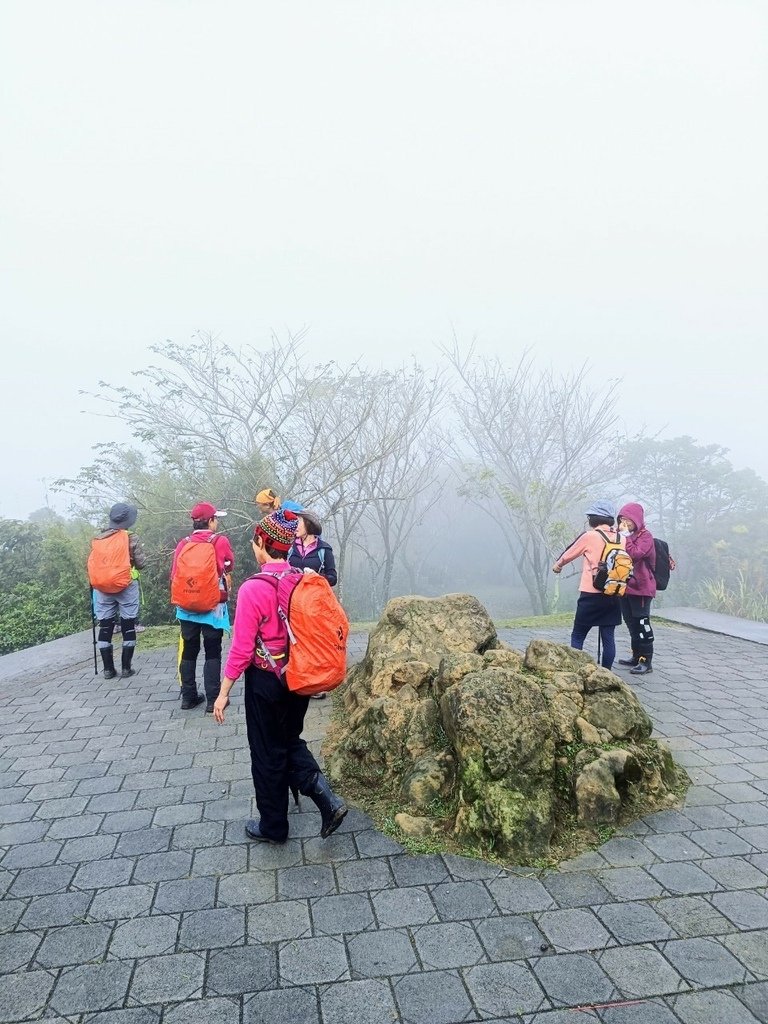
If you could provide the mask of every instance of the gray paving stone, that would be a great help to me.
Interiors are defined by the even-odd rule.
[[[245,910],[236,908],[222,908],[205,910],[184,914],[179,940],[179,947],[190,950],[203,950],[224,947],[231,947],[243,944],[245,940]]]
[[[154,887],[147,885],[129,885],[101,890],[94,896],[89,911],[89,917],[98,920],[107,920],[138,917],[149,913],[154,896]]]
[[[274,950],[261,945],[251,945],[221,951],[211,955],[206,980],[206,995],[238,995],[277,987],[277,969],[276,954]]]
[[[247,907],[248,937],[249,943],[267,943],[289,939],[311,937],[311,926],[308,901],[281,901],[277,903],[268,903]],[[325,899],[336,899],[340,897],[328,897]]]
[[[326,986],[320,992],[323,1020],[335,1024],[382,1024],[386,1021],[396,1021],[398,1016],[390,988],[386,982],[379,980],[364,980]]]
[[[446,864],[439,855],[421,856],[414,856],[406,855],[393,858],[391,865],[397,884],[401,886],[420,885],[431,885],[450,880]]]
[[[130,1000],[133,1005],[182,1000],[188,999],[202,992],[205,959],[193,953],[180,953],[153,957],[138,964],[131,983]]]
[[[614,984],[594,960],[589,956],[582,954],[559,954],[549,957],[544,957],[533,964],[533,970],[539,982],[554,1005],[569,1006],[614,1000],[618,994]]]
[[[241,872],[245,872],[248,868],[248,850],[241,846],[213,846],[207,848],[195,850],[193,857],[192,874],[196,876],[204,875],[214,877],[227,876]]]
[[[604,1024],[680,1024],[679,1019],[666,1004],[659,1001],[645,999],[633,1005],[620,1005],[602,1010],[601,1013]]]
[[[399,888],[383,889],[373,895],[372,900],[379,923],[383,927],[398,927],[423,924],[437,921],[437,913],[427,889],[422,887]]]
[[[213,906],[216,900],[216,879],[180,879],[175,882],[163,882],[158,887],[153,910],[157,913],[175,913],[185,910],[204,910]]]
[[[64,1016],[120,1007],[125,997],[131,977],[131,965],[118,962],[108,962],[100,965],[82,965],[63,971],[60,975],[51,999],[51,1008]]]
[[[307,864],[320,863],[333,864],[358,857],[353,834],[337,832],[326,839],[316,837],[304,840],[303,845],[303,851],[304,859]]]
[[[473,966],[485,959],[485,955],[474,929],[466,921],[423,925],[412,930],[420,959],[426,969],[435,969]]]
[[[225,998],[206,998],[184,1002],[166,1009],[164,1017],[164,1024],[240,1024],[240,1008],[238,1000]]]
[[[722,939],[723,943],[756,978],[763,980],[768,979],[768,929],[761,930],[727,936]]]
[[[679,895],[692,895],[707,892],[712,892],[718,888],[718,883],[700,868],[693,864],[687,863],[667,863],[653,865],[648,868],[649,873],[666,889],[666,894]]]
[[[560,952],[573,952],[600,949],[612,943],[612,938],[591,910],[581,909],[549,911],[539,915],[537,923],[553,948]]]
[[[555,900],[538,879],[523,877],[507,877],[493,880],[486,884],[500,910],[504,913],[525,913],[555,909]]]
[[[40,934],[20,931],[15,933],[0,934],[0,974],[12,973],[28,966],[32,960],[35,952],[41,941]]]
[[[444,921],[478,919],[486,918],[493,915],[497,912],[495,903],[482,881],[453,881],[436,885],[431,890],[431,895],[440,919]]]
[[[584,872],[553,873],[545,877],[542,883],[560,907],[565,908],[597,905],[610,902],[612,897],[594,876]]]
[[[712,903],[720,911],[737,927],[743,930],[768,927],[768,901],[757,892],[747,891],[716,893],[712,895]]]
[[[75,873],[74,867],[64,865],[56,866],[20,869],[10,889],[10,894],[15,897],[34,896],[40,896],[60,892],[68,887]]]
[[[36,842],[36,843],[17,845],[8,850],[2,860],[2,868],[10,870],[31,867],[49,866],[57,859],[62,846],[61,842],[47,841]]]
[[[355,834],[354,839],[360,857],[381,857],[401,854],[405,852],[402,846],[389,837],[370,829]]]
[[[538,956],[549,943],[530,918],[523,916],[506,916],[488,919],[477,926],[477,933],[490,959],[496,961],[525,959]]]
[[[76,864],[112,856],[119,840],[114,836],[101,835],[70,839],[63,843],[59,860],[63,864]]]
[[[289,839],[286,843],[282,844],[249,843],[247,848],[248,864],[251,870],[267,870],[301,865],[304,861],[301,840],[295,839]]]
[[[663,945],[663,953],[677,971],[691,984],[701,987],[711,987],[741,983],[746,980],[744,967],[733,957],[723,945],[713,939],[703,938],[672,940]]]
[[[394,993],[403,1024],[451,1024],[472,1019],[473,1015],[472,1005],[458,971],[433,971],[424,973],[419,973],[396,979],[394,983]]]
[[[737,987],[733,989],[734,994],[742,1001],[753,1014],[758,1021],[763,1022],[768,1021],[768,982],[761,982]]]
[[[100,831],[112,834],[138,830],[150,827],[152,819],[152,812],[148,810],[131,810],[105,814],[102,821]]]
[[[545,1004],[545,996],[537,979],[528,966],[520,963],[495,963],[475,966],[463,972],[464,979],[472,999],[483,1018],[515,1015],[521,1012],[534,1012]]]
[[[313,988],[304,988],[292,987],[284,990],[268,990],[245,998],[243,1012],[243,1024],[320,1024],[318,998]]]
[[[83,1024],[159,1024],[160,1016],[160,1008],[136,1007],[116,1010],[109,1010],[97,1013],[87,1014],[83,1017]]]
[[[120,886],[129,882],[136,861],[129,858],[109,858],[107,859],[95,860],[82,865],[76,872],[71,884],[73,888],[82,889],[97,889]]]
[[[48,932],[36,956],[36,963],[43,968],[54,968],[93,962],[104,958],[111,933],[111,927],[101,924],[77,925],[53,929]]]
[[[350,979],[350,975],[344,942],[336,937],[320,937],[308,939],[294,939],[286,941],[279,949],[279,964],[281,985],[302,985],[326,983]]]
[[[714,857],[720,857],[730,855],[742,855],[750,852],[753,848],[735,833],[725,829],[702,829],[695,833],[696,844]],[[696,859],[694,856],[689,859]]]
[[[0,933],[13,930],[18,923],[28,904],[26,900],[13,900],[7,899],[0,900]]]
[[[156,882],[180,879],[187,877],[190,872],[192,861],[191,854],[185,851],[171,851],[167,852],[147,855],[138,858],[135,865],[134,880],[138,882]]]
[[[38,1016],[45,1006],[54,984],[54,978],[45,971],[33,971],[25,973],[11,974],[0,976],[0,1021],[6,1022],[26,1020]]]
[[[375,927],[375,921],[370,899],[368,894],[347,894],[326,896],[312,902],[312,915],[315,931],[320,934],[333,935],[361,932]]]
[[[636,945],[605,950],[600,957],[600,966],[615,983],[620,993],[626,998],[644,997],[678,992],[688,987],[680,976],[656,949],[650,946]]]
[[[347,945],[352,976],[354,978],[381,977],[406,974],[419,968],[418,962],[407,931],[394,929],[359,933],[348,939]]]
[[[68,839],[92,835],[98,831],[103,821],[103,815],[84,814],[77,817],[57,820],[50,824],[47,834],[48,839]]]
[[[310,898],[321,896],[336,892],[336,884],[331,866],[316,865],[285,868],[279,871],[277,876],[278,890],[281,896],[291,899]]]
[[[644,843],[632,838],[614,837],[600,847],[600,855],[610,864],[616,867],[639,866],[655,863],[655,855]]]
[[[706,871],[714,880],[727,889],[731,890],[735,889],[764,888],[768,883],[768,876],[762,871],[742,857],[731,857],[711,858],[705,862]]]
[[[144,917],[121,923],[116,927],[109,949],[109,958],[128,959],[136,959],[170,953],[175,949],[179,927],[179,922],[175,917],[159,916]]]
[[[223,841],[224,833],[224,827],[222,823],[216,822],[198,822],[190,824],[182,825],[174,829],[171,844],[174,849],[189,850],[217,846]]]
[[[666,862],[698,860],[707,854],[689,835],[679,833],[651,834],[644,838],[644,843],[651,852],[661,861]]]
[[[719,935],[735,931],[735,926],[703,897],[678,897],[656,901],[655,908],[677,933],[681,937],[690,938],[711,935]]]
[[[45,896],[33,899],[29,904],[21,919],[21,926],[30,929],[41,929],[61,925],[66,925],[84,920],[92,899],[92,893],[81,893],[70,892],[62,894]]]
[[[394,883],[389,860],[385,858],[369,858],[361,861],[350,861],[339,864],[336,869],[336,875],[339,892],[376,891],[392,887]]]
[[[239,874],[221,878],[218,887],[217,906],[236,906],[256,904],[271,901],[276,898],[276,873],[271,871],[257,873]]]
[[[759,1019],[754,1016],[735,995],[725,992],[691,992],[679,996],[674,1005],[675,1012],[684,1024],[734,1024],[759,1024]]]
[[[167,851],[170,844],[172,832],[170,828],[150,828],[126,833],[119,837],[115,852],[116,856],[136,856]]]
[[[599,880],[611,893],[616,899],[632,901],[653,898],[664,895],[663,886],[644,869],[636,867],[625,867],[600,871],[598,875]]]
[[[0,827],[0,848],[35,842],[42,838],[49,830],[49,823],[40,821],[26,821]],[[49,838],[58,838],[57,836],[49,835]]]
[[[124,811],[131,810],[135,802],[135,793],[128,791],[122,791],[118,792],[111,792],[93,796],[88,803],[88,809],[89,813],[94,813]]]

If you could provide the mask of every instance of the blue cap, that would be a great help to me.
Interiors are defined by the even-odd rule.
[[[595,516],[603,518],[609,518],[615,521],[616,515],[616,510],[614,505],[607,499],[603,499],[593,502],[587,509],[584,515],[591,516]]]
[[[304,507],[300,503],[290,500],[286,500],[281,503],[281,508],[298,514],[304,511]]]

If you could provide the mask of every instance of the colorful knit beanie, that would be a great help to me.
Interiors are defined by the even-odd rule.
[[[264,517],[256,526],[254,533],[254,541],[259,536],[269,548],[282,552],[287,552],[295,538],[298,521],[297,515],[291,511],[280,508]]]

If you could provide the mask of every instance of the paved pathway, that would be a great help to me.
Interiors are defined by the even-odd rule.
[[[323,843],[314,809],[291,814],[291,840],[281,848],[247,843],[241,826],[252,805],[240,691],[224,728],[200,711],[180,712],[170,650],[136,654],[141,673],[128,682],[97,679],[83,662],[41,681],[30,650],[27,671],[13,682],[0,674],[0,1022],[52,1019],[83,1024],[345,1024],[503,1022],[519,1024],[747,1024],[768,1020],[768,656],[762,646],[687,629],[658,629],[657,671],[638,686],[658,728],[696,779],[683,810],[653,814],[593,852],[545,874],[511,871],[450,856],[411,857],[353,810],[338,833]],[[307,733],[318,742],[329,702],[312,702]],[[504,635],[523,647],[530,632]]]
[[[742,639],[768,646],[768,623],[749,620],[723,614],[690,607],[660,608],[659,613],[666,619],[702,630]]]

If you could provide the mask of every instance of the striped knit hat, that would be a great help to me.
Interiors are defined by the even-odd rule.
[[[254,541],[259,536],[270,548],[283,552],[287,552],[295,538],[298,521],[298,517],[294,512],[281,508],[264,517],[256,526],[254,533]]]

